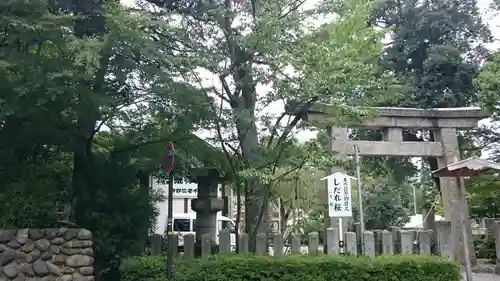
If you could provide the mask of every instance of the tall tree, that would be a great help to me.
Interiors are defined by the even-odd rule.
[[[400,1],[386,0],[380,7],[374,15],[374,22],[379,25],[392,28],[393,32],[391,40],[384,52],[384,64],[396,73],[400,79],[407,83],[408,89],[395,104],[402,106],[410,106],[423,108],[468,106],[478,101],[474,90],[473,81],[477,73],[478,64],[486,55],[484,44],[492,39],[488,27],[483,23],[475,0],[461,1],[426,1],[422,2],[411,0]]]
[[[310,105],[316,101],[341,103],[353,92],[357,92],[369,99],[372,90],[381,89],[383,76],[374,65],[380,52],[380,40],[383,34],[365,25],[371,3],[366,1],[349,0],[343,1],[322,1],[310,8],[300,0],[233,1],[229,0],[218,2],[148,0],[167,10],[166,21],[174,17],[180,21],[185,39],[182,49],[187,56],[197,56],[199,62],[186,68],[185,79],[200,86],[208,96],[214,96],[218,102],[211,105],[221,115],[214,130],[218,131],[216,140],[229,152],[238,154],[245,187],[246,230],[250,235],[250,249],[254,250],[256,234],[259,230],[266,232],[266,211],[269,198],[269,175],[273,175],[283,158],[283,146]],[[276,112],[266,112],[263,108],[286,99],[296,99],[304,102],[307,106],[298,112],[297,117],[289,118]],[[333,22],[323,16],[335,14],[339,16]],[[200,77],[200,72],[214,79],[208,82]],[[310,21],[322,17],[326,23],[318,26],[317,21]],[[265,145],[261,145],[260,139],[264,136],[268,137]],[[339,109],[350,110],[343,104],[339,104]],[[266,91],[259,89],[263,86],[267,86]]]
[[[491,37],[488,27],[483,23],[475,0],[462,1],[444,0],[429,0],[425,1],[407,0],[384,0],[373,15],[372,23],[383,28],[391,28],[392,33],[384,51],[382,63],[385,67],[395,73],[406,89],[400,93],[399,97],[388,103],[379,104],[385,106],[395,106],[425,108],[447,107],[462,107],[476,105],[478,101],[477,94],[473,81],[478,72],[479,64],[485,57],[487,53],[484,44],[491,41]],[[404,140],[419,141],[434,140],[433,132],[420,131],[422,132],[409,131],[404,134]],[[461,143],[466,145],[461,148],[475,150],[471,145],[471,136],[467,134],[460,134]],[[427,159],[431,170],[437,169],[437,159]]]
[[[193,134],[214,113],[204,106],[206,99],[199,91],[174,79],[180,61],[173,59],[173,41],[155,37],[149,30],[159,23],[151,20],[149,14],[126,11],[115,1],[79,2],[35,0],[27,2],[14,0],[0,3],[0,156],[0,174],[2,179],[0,187],[0,227],[44,227],[62,223],[91,229],[96,245],[96,278],[112,279],[122,255],[137,254],[147,239],[148,232],[153,224],[155,196],[150,195],[147,174],[157,170],[162,157],[164,144],[167,140],[179,143],[180,150],[189,151],[196,147],[197,152],[184,157],[186,166],[207,162],[206,155],[214,155],[211,148]]]

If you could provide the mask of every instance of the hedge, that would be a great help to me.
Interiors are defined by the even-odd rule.
[[[358,281],[461,281],[461,275],[457,264],[437,257],[427,256],[382,256],[372,259],[364,257],[308,256],[287,256],[279,258],[253,255],[220,255],[205,259],[199,259],[188,261],[176,260],[173,269],[173,280],[178,281],[240,281],[247,280],[256,281],[260,280],[271,281]],[[162,257],[134,257],[123,261],[120,268],[122,281],[166,281],[166,259]]]

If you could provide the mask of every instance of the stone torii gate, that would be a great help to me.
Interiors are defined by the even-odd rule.
[[[291,102],[287,104],[287,112],[296,115],[302,115],[302,119],[315,126],[328,129],[331,133],[332,138],[330,146],[331,151],[344,155],[354,155],[356,145],[359,150],[359,156],[392,156],[437,157],[439,168],[460,160],[457,131],[476,127],[479,120],[489,116],[479,108],[446,108],[426,109],[379,107],[363,108],[370,114],[355,123],[341,122],[343,117],[335,110],[336,106],[321,104],[304,105]],[[468,223],[460,220],[460,212],[464,212],[465,218],[469,219],[469,210],[467,200],[459,195],[458,186],[454,178],[440,178],[441,192],[445,218],[451,222],[452,243],[456,260],[464,263],[463,245],[464,241],[461,229],[462,223]],[[348,127],[353,128],[361,128],[382,129],[384,141],[348,140]],[[403,131],[411,129],[421,129],[434,132],[435,141],[431,142],[416,141],[403,141]],[[475,265],[475,258],[474,251],[470,251],[472,261]],[[331,124],[342,124],[342,127],[331,127]],[[468,245],[473,249],[472,238]],[[469,225],[470,238],[472,233]],[[331,123],[327,120],[337,120]]]

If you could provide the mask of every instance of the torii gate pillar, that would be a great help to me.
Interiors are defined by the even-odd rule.
[[[309,109],[304,119],[315,126],[330,129],[332,137],[331,150],[340,154],[349,155],[354,155],[354,147],[358,146],[360,155],[371,156],[434,157],[438,159],[439,168],[460,160],[457,131],[476,127],[479,120],[489,116],[479,108],[453,108],[431,109],[377,107],[365,108],[370,114],[356,123],[352,124],[345,123],[341,126],[332,128],[330,124],[339,124],[338,120],[342,120],[342,116],[335,116],[335,107],[323,104],[314,104]],[[456,260],[464,264],[462,225],[470,222],[468,202],[465,197],[461,196],[455,178],[440,178],[440,182],[445,218],[452,223],[452,243]],[[355,128],[364,128],[383,129],[383,141],[348,140],[348,127]],[[436,140],[432,142],[416,141],[418,142],[403,141],[403,130],[420,129],[433,132]],[[293,103],[288,103],[287,111],[292,114],[297,114],[302,107]],[[475,254],[473,250],[470,257],[472,264],[476,264]],[[466,222],[462,221],[459,212],[464,212]],[[473,249],[472,238],[469,242],[470,249]],[[472,231],[469,225],[469,237],[472,237]]]

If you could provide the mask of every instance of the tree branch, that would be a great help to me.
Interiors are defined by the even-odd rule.
[[[195,78],[197,83],[199,86],[201,90],[205,95],[208,100],[210,98],[206,89],[203,85],[201,79],[195,71],[191,67],[191,72]],[[214,93],[220,98],[229,104],[232,104],[232,101],[222,93],[219,93],[216,89]],[[188,81],[189,79],[183,75],[186,80]],[[227,84],[226,85],[227,87]]]
[[[172,134],[163,138],[146,141],[128,146],[120,149],[115,149],[110,152],[114,154],[123,153],[140,148],[143,146],[151,145],[161,143],[165,143],[166,141],[170,141],[181,142],[190,139],[189,135],[182,138],[174,139],[172,139],[172,136],[176,134]]]
[[[281,156],[285,149],[283,143],[289,135],[293,129],[304,116],[306,116],[309,110],[312,106],[319,98],[319,96],[314,97],[304,105],[300,109],[293,119],[286,127],[280,137],[279,137],[275,147],[278,147],[279,149],[278,153],[272,163],[276,167],[279,160],[280,160]],[[268,142],[268,145],[271,145],[275,135],[272,134]],[[276,122],[274,128],[273,126],[273,131],[277,133],[277,126],[280,124]]]
[[[95,133],[99,132],[103,125],[112,118],[122,109],[125,107],[142,102],[149,100],[150,97],[146,97],[146,98],[139,100],[137,100],[127,103],[116,105],[107,116],[103,117],[101,121],[96,127],[94,130],[94,134]]]
[[[222,99],[221,101],[219,110],[220,114],[218,119],[216,122],[216,127],[219,140],[222,148],[227,159],[232,172],[236,178],[236,180],[239,184],[240,180],[236,168],[234,164],[231,156],[228,151],[227,152],[225,141],[224,143],[222,134],[219,120],[220,120],[222,114],[223,104]],[[236,155],[239,155],[237,151],[234,152],[238,154]],[[212,107],[214,107],[213,104]]]
[[[230,104],[232,108],[233,106],[234,108],[234,104],[236,101],[234,94],[232,93],[226,80],[225,81],[225,77],[227,77],[227,75],[221,74],[220,76],[219,74],[219,79],[222,85],[223,89],[227,96],[227,97],[222,96],[222,93],[220,97]]]

